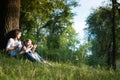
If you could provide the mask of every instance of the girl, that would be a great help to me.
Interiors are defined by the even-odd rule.
[[[35,62],[37,61],[42,63],[43,64],[51,65],[51,64],[47,62],[36,52],[35,51],[37,47],[36,43],[35,45],[33,45],[31,40],[30,39],[26,39],[28,40],[25,40],[23,44],[24,44],[22,49],[23,55],[24,53],[26,57],[27,55],[27,57],[30,61]]]

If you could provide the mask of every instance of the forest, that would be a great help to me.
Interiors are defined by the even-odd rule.
[[[86,35],[85,38],[86,41],[83,43],[77,38],[78,34],[73,27],[74,21],[73,23],[73,18],[76,14],[71,10],[74,8],[80,6],[80,1],[78,0],[23,0],[1,0],[0,3],[0,38],[0,79],[3,80],[120,80],[120,57],[120,40],[119,42],[120,36],[119,34],[120,30],[120,3],[117,2],[117,0],[109,0],[107,3],[109,4],[104,5],[92,10],[92,11],[86,19],[86,25],[89,26],[85,28],[84,31]],[[51,62],[52,66],[45,66],[41,64],[37,63],[33,63],[27,60],[18,59],[14,59],[8,56],[7,52],[5,51],[6,45],[8,38],[10,38],[10,32],[16,29],[20,29],[22,32],[21,41],[23,41],[27,38],[32,40],[33,42],[34,43],[38,45],[37,52],[48,61]],[[78,26],[79,28],[82,26]]]

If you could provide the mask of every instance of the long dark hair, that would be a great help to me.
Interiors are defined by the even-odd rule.
[[[21,33],[21,30],[17,29],[13,30],[13,32],[11,34],[11,38],[16,38],[19,33]]]

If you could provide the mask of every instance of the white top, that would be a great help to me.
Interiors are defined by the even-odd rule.
[[[26,52],[30,52],[32,48],[33,47],[27,46],[29,47],[23,46],[23,50]]]
[[[30,52],[31,50],[31,48],[29,47],[24,46],[23,49],[25,52]]]
[[[8,50],[10,47],[21,46],[22,47],[21,41],[15,40],[12,38],[11,37],[8,41],[6,48],[6,51],[8,51],[11,56],[15,56],[20,50],[22,48],[17,48],[13,50],[9,51]]]

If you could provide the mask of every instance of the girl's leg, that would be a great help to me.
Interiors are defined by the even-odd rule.
[[[38,57],[39,60],[37,60],[44,64],[50,65],[51,67],[51,64],[44,60],[39,54],[35,52],[34,54],[37,58]]]
[[[45,62],[45,61],[39,54],[35,52],[34,54],[39,61],[43,63]]]
[[[22,55],[28,58],[28,60],[29,60],[33,62],[36,62],[36,59],[30,54],[32,53],[25,53]]]

